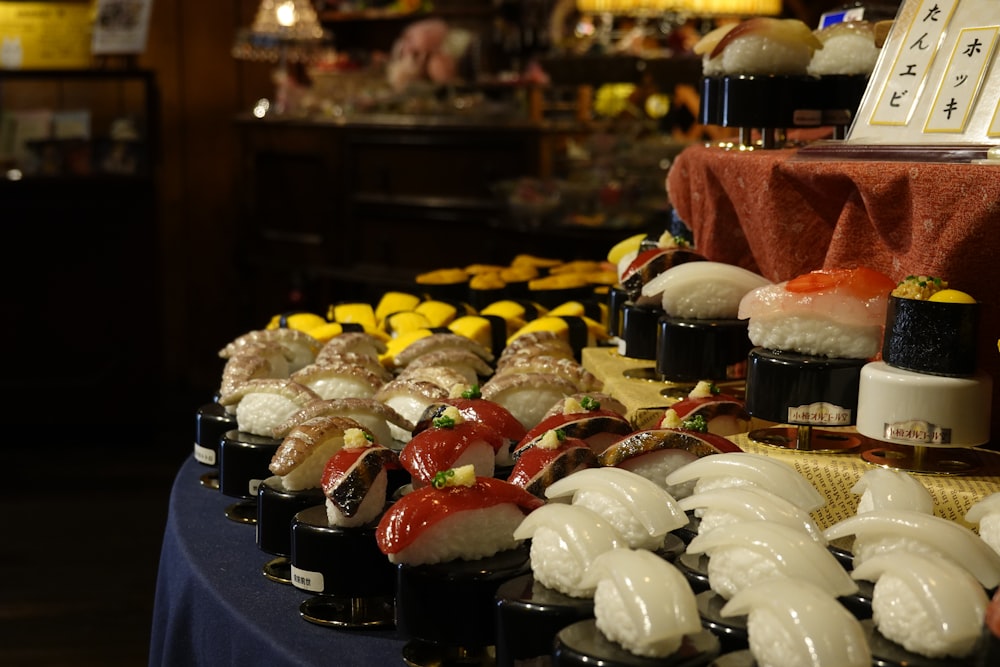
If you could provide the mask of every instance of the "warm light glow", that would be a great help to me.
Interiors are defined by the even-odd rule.
[[[576,5],[578,10],[584,13],[599,14],[648,15],[652,13],[663,12],[683,13],[698,16],[732,16],[779,15],[782,9],[782,0],[577,0]]]
[[[297,15],[294,3],[290,0],[286,0],[277,6],[275,12],[276,19],[279,24],[284,27],[292,27],[297,21]]]

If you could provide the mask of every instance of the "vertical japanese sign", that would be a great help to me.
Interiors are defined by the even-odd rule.
[[[906,32],[902,47],[897,54],[889,77],[885,80],[880,97],[871,118],[871,124],[904,125],[909,121],[917,100],[920,96],[931,66],[940,48],[944,34],[958,0],[923,0]]]
[[[904,0],[885,43],[845,144],[993,144],[1000,135],[1000,65],[995,62],[1000,51],[1000,3],[996,0]]]

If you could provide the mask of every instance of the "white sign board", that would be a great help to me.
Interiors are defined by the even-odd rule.
[[[846,144],[1000,144],[1000,67],[996,63],[1000,45],[1000,3],[995,0],[904,0],[888,35],[853,124],[846,139]]]

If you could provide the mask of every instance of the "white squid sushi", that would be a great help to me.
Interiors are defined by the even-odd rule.
[[[860,514],[874,510],[889,509],[910,509],[930,514],[934,514],[934,500],[930,493],[916,477],[904,471],[885,468],[874,468],[865,472],[851,489],[852,493],[860,496],[856,513]]]
[[[735,595],[719,610],[722,617],[745,616],[750,651],[757,667],[870,667],[873,659],[864,630],[857,618],[825,591],[808,582],[786,579],[772,579],[753,584]]]
[[[889,294],[896,285],[895,281],[880,272],[865,268],[813,271],[784,282],[755,289],[745,295],[739,306],[738,319],[749,319],[748,336],[754,345],[774,350],[792,351],[805,355],[865,359],[874,357],[880,350]]]
[[[716,528],[745,521],[767,521],[781,524],[802,531],[820,544],[825,546],[827,542],[820,529],[808,513],[782,497],[764,488],[747,486],[712,489],[683,498],[677,501],[682,510],[697,512],[701,519],[698,525],[698,534],[706,533]]]
[[[599,514],[617,528],[630,547],[635,548],[656,549],[662,546],[667,533],[688,524],[688,518],[672,496],[661,487],[638,474],[614,467],[599,467],[580,470],[554,482],[546,488],[545,495],[550,499],[571,497],[571,503],[589,508]]]
[[[872,600],[873,621],[882,635],[914,653],[933,658],[966,658],[972,654],[980,637],[989,599],[983,587],[965,570],[948,560],[932,556],[903,552],[874,556],[852,572],[854,578],[874,581]]]
[[[710,588],[725,599],[729,599],[739,591],[756,582],[775,577],[783,577],[811,582],[832,597],[846,596],[858,592],[858,587],[830,551],[803,531],[780,524],[766,521],[746,521],[720,527],[706,533],[695,536],[688,545],[687,552],[694,554],[704,553],[709,557],[708,574]]]
[[[853,535],[853,565],[856,570],[869,559],[882,554],[908,552],[936,555],[950,560],[967,570],[986,588],[992,588],[1000,584],[1000,555],[971,530],[960,524],[940,517],[912,510],[875,510],[843,519],[825,530],[824,534],[829,541]]]
[[[600,515],[585,507],[562,503],[548,503],[528,514],[514,532],[514,538],[518,540],[531,540],[530,558],[534,579],[545,586],[571,597],[582,598],[593,598],[596,582],[583,585],[583,576],[586,570],[600,554],[615,548],[622,548],[628,546],[619,532]]]
[[[965,514],[964,519],[969,523],[977,526],[979,536],[996,551],[1000,554],[1000,491],[986,496],[973,504]]]
[[[695,480],[694,493],[700,493],[711,489],[738,486],[749,486],[762,487],[774,492],[807,512],[811,512],[825,505],[826,501],[822,494],[791,465],[772,457],[744,452],[727,452],[700,458],[670,473],[666,479],[667,485],[676,485]]]
[[[595,586],[594,610],[597,629],[609,640],[617,643],[635,655],[659,658],[670,656],[679,649],[686,635],[701,632],[701,622],[694,593],[683,574],[672,564],[649,551],[618,548],[598,555],[586,572],[584,580]]]
[[[659,297],[664,311],[670,316],[685,319],[737,319],[740,301],[751,290],[771,284],[769,280],[753,272],[731,264],[709,261],[684,263],[671,267],[642,286],[642,295],[647,298]]]

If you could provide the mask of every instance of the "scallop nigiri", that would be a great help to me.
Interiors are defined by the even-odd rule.
[[[736,319],[741,299],[752,290],[772,283],[758,274],[734,265],[710,261],[682,263],[670,268],[645,283],[640,290],[645,299],[658,299],[664,311],[670,316],[685,319]]]
[[[863,474],[851,489],[852,494],[860,496],[856,513],[860,514],[874,510],[889,509],[910,509],[930,514],[934,514],[934,500],[927,488],[914,476],[905,471],[886,468],[873,468]]]
[[[594,609],[597,629],[607,638],[634,654],[641,656],[663,658],[675,653],[681,646],[685,635],[701,632],[701,622],[694,593],[683,574],[672,564],[649,551],[617,548],[598,555],[585,573],[584,581],[595,584]]]
[[[709,557],[708,576],[711,589],[727,600],[739,591],[756,582],[776,577],[784,577],[811,582],[833,597],[846,596],[857,592],[858,587],[830,551],[808,534],[800,529],[769,521],[753,520],[722,526],[694,537],[688,545],[687,552],[694,554],[704,553]]]
[[[327,515],[330,526],[355,527],[367,524],[380,515],[384,509],[388,493],[388,468],[398,467],[398,458],[395,452],[375,442],[371,435],[359,429],[348,429],[344,434],[342,447],[328,459],[321,477],[321,487],[326,498]]]
[[[639,475],[622,469],[610,467],[599,467],[580,470],[557,481],[547,487],[544,494],[550,499],[571,498],[571,503],[589,508],[603,516],[617,528],[631,548],[657,549],[662,546],[667,533],[688,524],[688,519],[673,497],[662,488]]]
[[[756,665],[763,667],[871,667],[873,657],[863,628],[857,618],[826,591],[810,583],[792,579],[774,579],[752,584],[732,597],[719,611],[722,617],[747,616],[746,620],[749,648]]]
[[[391,562],[419,565],[458,560],[478,560],[514,548],[521,542],[513,535],[526,515],[542,506],[545,502],[521,488],[502,480],[488,477],[476,477],[472,465],[440,472],[434,483],[403,495],[383,515],[376,529],[376,540],[379,548]]]
[[[749,319],[748,335],[754,345],[770,349],[796,352],[805,355],[865,359],[874,357],[880,350],[889,294],[896,285],[895,281],[880,272],[865,268],[813,271],[785,282],[758,288],[746,294],[739,305],[738,319]]]
[[[872,617],[879,633],[914,653],[933,658],[953,657],[966,658],[972,654],[979,640],[989,599],[984,589],[968,572],[951,561],[933,556],[902,552],[873,557],[853,570],[853,578],[875,581],[872,596]]]
[[[970,529],[956,522],[914,510],[883,509],[852,516],[835,523],[824,531],[824,535],[831,541],[853,535],[855,540],[852,547],[853,563],[855,570],[869,559],[884,553],[912,552],[935,555],[951,560],[971,573],[985,588],[992,588],[1000,584],[1000,555]]]
[[[781,496],[807,512],[813,511],[826,504],[826,498],[790,464],[768,456],[743,452],[728,452],[704,457],[683,466],[667,476],[667,484],[674,485],[695,480],[694,493],[699,493],[710,489],[734,486],[756,486],[766,488]]]
[[[606,551],[627,546],[617,529],[598,514],[585,507],[561,503],[548,503],[528,514],[514,532],[514,538],[520,540],[531,540],[530,557],[534,579],[544,585],[571,597],[582,598],[592,598],[597,582],[582,583],[586,569],[591,565],[597,556]]]

